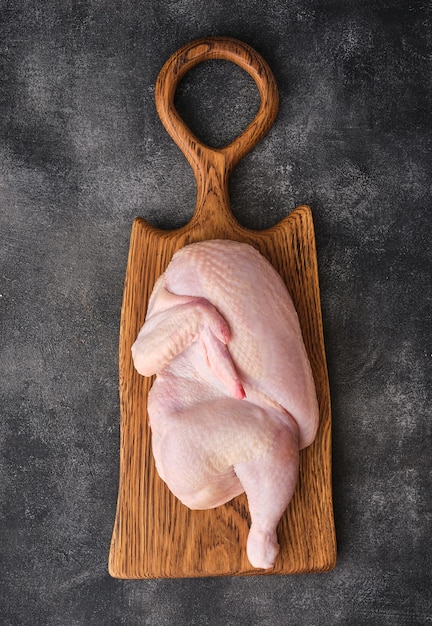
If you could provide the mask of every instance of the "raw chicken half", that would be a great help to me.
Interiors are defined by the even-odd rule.
[[[188,245],[177,252],[163,275],[158,279],[150,299],[145,322],[132,348],[134,364],[138,372],[145,376],[157,375],[148,397],[148,412],[152,434],[153,452],[158,473],[174,494],[190,509],[207,509],[222,505],[244,491],[247,496],[251,518],[247,547],[248,560],[256,568],[273,568],[279,549],[276,531],[278,523],[292,497],[297,479],[299,450],[311,444],[316,434],[319,415],[314,382],[294,305],[281,278],[268,261],[253,246],[226,240],[212,240]]]

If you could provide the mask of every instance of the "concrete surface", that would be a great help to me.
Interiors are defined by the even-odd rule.
[[[222,1],[4,0],[0,1],[0,224],[1,388],[0,451],[1,553],[0,623],[5,626],[229,625],[426,624],[432,622],[431,389],[431,210],[432,6],[430,2],[285,0],[232,2]],[[240,163],[231,180],[232,209],[239,222],[254,229],[271,226],[301,202],[312,206],[316,228],[324,325],[333,404],[334,502],[339,558],[335,571],[319,575],[181,580],[117,581],[107,575],[107,559],[117,496],[119,437],[117,350],[120,309],[131,222],[139,214],[160,227],[176,228],[190,219],[196,193],[190,168],[160,124],[153,101],[155,79],[163,62],[181,45],[199,36],[219,34],[240,38],[255,47],[272,66],[282,96],[279,117],[267,138]],[[200,66],[188,75],[178,93],[178,107],[191,126],[209,143],[220,145],[237,134],[253,116],[259,99],[251,79],[234,65],[222,61]]]

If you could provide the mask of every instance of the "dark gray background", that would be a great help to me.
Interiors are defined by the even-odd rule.
[[[5,625],[219,625],[424,624],[432,622],[431,582],[431,331],[431,168],[432,43],[430,2],[285,0],[239,2],[225,1],[4,0],[0,2],[1,87],[0,92],[1,417],[0,434],[1,559],[0,624]],[[197,37],[216,34],[234,36],[254,46],[271,65],[280,88],[280,114],[268,137],[240,163],[231,180],[232,210],[241,224],[259,229],[274,224],[299,203],[308,203],[314,210],[324,325],[333,407],[334,504],[338,543],[338,565],[330,574],[184,580],[116,581],[107,575],[107,559],[117,497],[119,441],[117,351],[120,310],[131,223],[138,214],[160,227],[175,228],[190,220],[196,191],[190,167],[163,129],[153,106],[154,84],[161,65],[178,47]],[[249,76],[232,64],[222,61],[202,65],[188,75],[178,92],[178,107],[194,129],[209,143],[221,145],[237,134],[255,114],[259,96]]]

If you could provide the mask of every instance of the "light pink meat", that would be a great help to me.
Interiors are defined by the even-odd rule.
[[[252,521],[247,544],[248,559],[255,568],[273,567],[279,548],[276,532],[277,525],[293,494],[297,479],[299,450],[311,444],[318,426],[318,408],[314,383],[295,308],[282,280],[267,260],[249,245],[230,241],[214,240],[188,245],[175,254],[165,273],[158,279],[150,300],[146,320],[132,348],[134,364],[139,373],[145,376],[158,375],[148,396],[148,411],[152,433],[153,451],[158,472],[174,494],[191,509],[215,508],[245,491],[247,497]]]

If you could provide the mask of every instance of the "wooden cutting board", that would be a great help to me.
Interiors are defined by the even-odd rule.
[[[237,40],[217,37],[193,41],[176,52],[161,69],[156,86],[156,106],[162,122],[193,168],[197,185],[197,202],[194,215],[189,224],[177,230],[167,231],[156,229],[139,217],[133,222],[122,306],[119,353],[120,392],[120,476],[117,508],[109,558],[109,572],[114,578],[134,578],[185,577],[278,573],[321,572],[335,567],[336,548],[331,485],[331,419],[329,390],[323,336],[314,231],[311,212],[307,206],[300,206],[278,224],[264,231],[254,231],[239,226],[229,210],[228,177],[235,165],[268,131],[277,115],[278,93],[274,77],[264,60],[249,46]],[[250,522],[247,501],[244,494],[225,505],[209,511],[190,511],[173,496],[156,472],[151,450],[151,438],[146,411],[147,397],[152,381],[137,374],[131,359],[131,347],[145,318],[148,299],[156,280],[165,269],[175,251],[189,243],[212,238],[225,238],[245,242],[255,246],[273,265],[285,281],[297,309],[316,384],[320,410],[320,425],[314,444],[301,452],[298,484],[293,498],[277,529],[281,550],[273,570],[254,570],[246,557],[246,541]],[[241,135],[224,149],[210,149],[195,137],[180,118],[174,106],[175,91],[184,74],[199,62],[216,58],[234,61],[254,78],[260,92],[261,106],[255,118]]]

